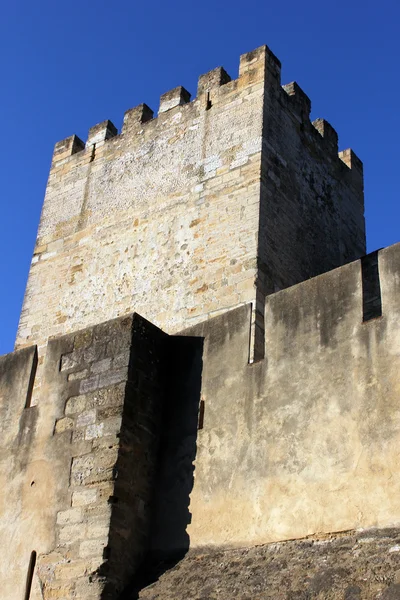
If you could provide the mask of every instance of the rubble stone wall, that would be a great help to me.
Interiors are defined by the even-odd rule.
[[[396,600],[400,597],[400,533],[398,529],[383,529],[345,532],[336,535],[322,536],[246,548],[227,550],[220,548],[191,551],[184,560],[165,572],[160,570],[153,572],[153,583],[146,585],[137,595],[133,594],[131,599],[152,600],[185,600],[189,598],[193,600],[229,600],[236,598],[243,600]]]
[[[6,356],[0,362],[1,410],[4,414],[0,471],[2,490],[0,537],[3,547],[8,549],[1,563],[3,595],[11,600],[19,600],[24,594],[30,558],[34,551],[36,558],[30,598],[34,600],[49,600],[54,598],[113,599],[121,592],[145,553],[150,524],[150,514],[164,394],[163,354],[165,334],[134,314],[52,340],[48,343],[42,392],[38,405],[26,407],[26,393],[36,349],[27,348]]]

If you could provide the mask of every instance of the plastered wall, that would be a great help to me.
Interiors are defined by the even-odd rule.
[[[312,534],[361,528],[396,526],[400,520],[400,494],[398,472],[398,451],[400,439],[399,381],[398,364],[400,349],[399,315],[400,244],[378,252],[383,316],[363,322],[361,261],[357,261],[268,297],[265,310],[265,359],[248,366],[244,349],[249,335],[249,309],[244,307],[190,329],[187,333],[204,337],[202,396],[204,403],[204,428],[198,432],[196,458],[194,462],[194,485],[190,500],[191,523],[188,528],[191,546],[243,546],[307,536]]]
[[[50,553],[56,542],[55,524],[57,511],[62,509],[62,500],[68,487],[69,460],[62,442],[55,448],[52,444],[52,435],[58,406],[44,396],[40,411],[37,406],[30,406],[30,382],[35,374],[36,347],[30,347],[0,358],[0,405],[1,417],[0,483],[2,491],[0,502],[0,540],[4,552],[0,567],[3,597],[17,600],[24,597],[31,552]],[[31,597],[35,600],[43,599],[37,577],[31,591]]]

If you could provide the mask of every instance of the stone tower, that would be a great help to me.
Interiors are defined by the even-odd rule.
[[[199,77],[197,97],[190,103],[190,95],[182,86],[162,95],[157,119],[145,104],[126,112],[121,135],[109,120],[91,128],[86,145],[76,135],[56,144],[15,348],[37,343],[40,363],[48,337],[70,332],[135,311],[170,333],[247,303],[253,303],[253,327],[251,359],[263,356],[263,317],[265,296],[358,258],[365,253],[362,164],[350,149],[338,153],[336,131],[323,119],[310,123],[310,100],[295,82],[281,87],[279,61],[266,46],[240,57],[239,77],[233,81],[221,67]]]

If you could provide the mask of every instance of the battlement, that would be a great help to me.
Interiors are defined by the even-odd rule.
[[[197,104],[204,101],[203,95],[207,95],[203,108],[208,110],[211,106],[210,94],[228,83],[232,83],[230,91],[240,85],[247,85],[263,78],[267,64],[272,64],[272,75],[280,81],[280,63],[266,45],[240,56],[239,79],[232,82],[231,78],[222,67],[218,67],[200,76],[198,80],[197,96],[192,102]],[[118,133],[114,125],[109,121],[105,121],[90,129],[86,145],[76,136],[57,142],[53,156],[53,166],[82,150],[90,148],[92,144],[115,137]],[[159,116],[176,108],[190,103],[191,94],[181,86],[179,86],[161,95],[158,113]],[[146,104],[142,104],[129,110],[125,113],[122,134],[130,133],[134,124],[141,125],[153,119],[154,112]],[[76,140],[73,146],[69,140],[71,139]],[[59,147],[64,149],[61,154]]]
[[[231,77],[222,67],[218,67],[200,76],[198,80],[197,95],[190,103],[191,95],[184,87],[179,86],[161,95],[158,112],[158,117],[177,108],[193,104],[196,111],[209,110],[212,106],[213,101],[217,101],[223,86],[230,84],[226,92],[262,81],[266,85],[280,86],[281,63],[266,45],[242,55],[240,58],[238,79],[232,81]],[[76,154],[81,153],[80,157],[84,162],[86,158],[84,150],[91,156],[93,152],[93,145],[99,145],[118,136],[118,131],[111,121],[105,121],[90,128],[86,144],[75,135],[57,143],[53,154],[52,167],[64,165],[66,160]],[[282,90],[289,96],[290,102],[287,106],[303,124],[309,121],[309,117],[311,110],[311,102],[309,98],[295,81],[282,86]],[[121,135],[129,135],[135,132],[143,135],[142,126],[150,121],[154,121],[154,111],[144,103],[125,112]],[[326,143],[325,149],[333,150],[338,153],[338,137],[336,132],[328,122],[322,119],[317,119],[312,124],[324,139]],[[340,152],[339,156],[351,170],[355,162],[342,157],[354,151],[349,149]],[[158,136],[157,125],[153,123],[153,135]],[[171,119],[176,114],[172,112]]]

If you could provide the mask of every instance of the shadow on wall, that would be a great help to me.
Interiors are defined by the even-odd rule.
[[[165,558],[177,553],[181,555],[188,551],[190,539],[186,530],[191,520],[191,514],[189,510],[190,496],[194,482],[194,462],[196,455],[196,448],[201,387],[203,345],[205,341],[201,338],[176,336],[170,339],[171,349],[168,359],[169,378],[160,448],[160,469],[155,492],[156,501],[151,540],[151,552],[154,557]]]
[[[194,461],[196,457],[202,370],[202,362],[204,339],[199,337],[171,336],[168,341],[167,370],[167,386],[162,425],[159,454],[159,465],[154,493],[154,502],[151,534],[148,554],[132,587],[121,598],[133,600],[137,598],[140,590],[154,582],[167,570],[175,565],[188,551],[190,543],[187,527],[191,520],[191,514],[189,509],[190,497],[194,482]]]

